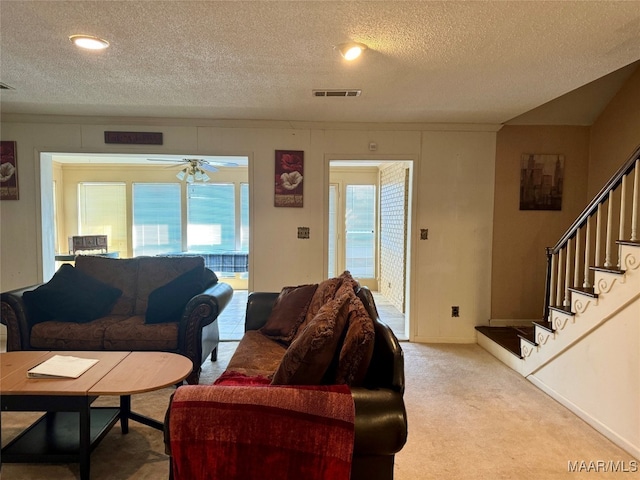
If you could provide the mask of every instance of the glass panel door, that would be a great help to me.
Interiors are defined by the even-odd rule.
[[[376,278],[375,246],[376,190],[375,185],[346,185],[345,200],[345,267],[354,277],[365,278]]]

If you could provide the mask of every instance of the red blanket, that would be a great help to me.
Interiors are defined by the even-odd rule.
[[[173,461],[174,480],[286,480],[333,480],[349,480],[354,439],[354,405],[349,389],[346,385],[318,386],[214,385],[181,386],[175,393],[170,412],[170,442]]]

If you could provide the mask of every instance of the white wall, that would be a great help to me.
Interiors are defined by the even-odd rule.
[[[574,412],[618,445],[637,458],[640,458],[640,321],[640,298],[636,297],[635,301],[628,304],[612,318],[550,363],[527,378],[537,386]]]
[[[421,228],[429,228],[429,241],[412,238],[411,297],[412,340],[424,342],[475,342],[474,326],[489,319],[495,141],[496,126],[481,126],[308,124],[283,122],[232,122],[197,120],[119,119],[12,116],[6,114],[1,125],[2,140],[17,140],[20,200],[1,202],[0,261],[0,288],[4,291],[42,281],[42,251],[53,251],[52,231],[42,231],[39,152],[146,153],[228,155],[245,155],[249,157],[251,244],[250,249],[251,291],[278,291],[282,286],[320,281],[326,273],[326,211],[330,160],[367,159],[404,159],[415,161],[413,212],[415,238]],[[274,153],[276,149],[305,150],[304,208],[277,208],[273,206],[274,184]],[[147,131],[164,132],[164,146],[134,146],[104,145],[104,130]],[[298,226],[310,227],[310,240],[297,240]],[[451,305],[460,305],[461,318],[450,318]],[[373,156],[368,148],[370,142],[377,142],[378,149]]]
[[[494,162],[485,160],[495,155],[495,136],[488,133],[424,132],[421,163],[418,174],[417,205],[418,218],[414,238],[421,228],[429,228],[428,240],[415,240],[418,246],[414,264],[416,270],[412,285],[416,287],[414,295],[416,316],[412,316],[412,338],[420,342],[464,342],[475,335],[474,327],[490,318],[491,275],[491,251],[493,216]],[[460,318],[451,318],[451,306],[459,306]]]

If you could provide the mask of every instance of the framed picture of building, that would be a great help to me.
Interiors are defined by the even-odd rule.
[[[304,167],[304,151],[284,150],[275,150],[275,190],[274,207],[303,207],[303,189]]]
[[[19,200],[19,189],[17,172],[16,141],[0,141],[0,200]]]
[[[564,178],[564,156],[557,154],[523,154],[521,158],[520,179],[520,210],[554,210],[558,211],[562,209],[562,198]]]

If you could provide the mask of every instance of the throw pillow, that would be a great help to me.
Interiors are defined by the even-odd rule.
[[[116,302],[111,311],[114,315],[132,315],[134,311],[137,286],[139,258],[110,258],[93,255],[77,255],[75,261],[75,268],[80,271],[94,278],[114,287],[119,288],[123,292]]]
[[[29,311],[35,311],[39,313],[39,320],[54,320],[82,323],[88,322],[107,315],[116,301],[122,294],[121,290],[98,280],[75,268],[69,264],[63,264],[54,275],[49,282],[32,291],[24,292],[23,297]]]
[[[196,267],[177,277],[166,284],[159,287],[154,290],[149,294],[145,319],[145,324],[154,324],[174,321],[179,321],[186,305],[192,297],[202,292],[204,288],[203,281],[203,273],[201,267]]]
[[[344,329],[348,313],[349,301],[349,296],[345,295],[339,298],[333,299],[321,307],[317,314],[306,327],[303,332],[298,334],[287,350],[272,380],[272,385],[316,385],[320,384],[333,358]]]
[[[335,381],[338,384],[346,384],[350,386],[360,386],[363,382],[373,354],[375,335],[375,328],[372,320],[360,299],[355,294],[350,297],[346,334],[340,351]]]
[[[287,345],[291,342],[300,324],[304,321],[310,301],[318,286],[317,284],[311,284],[307,285],[284,287],[276,300],[265,325],[259,329],[260,333],[272,339]]]
[[[358,281],[354,279],[351,275],[349,271],[345,271],[338,277],[341,281],[341,283],[337,289],[335,293],[335,297],[339,297],[346,293],[350,292],[356,293],[360,287]]]
[[[334,277],[322,281],[318,286],[310,302],[305,318],[299,328],[298,333],[302,331],[317,314],[321,307],[334,298],[339,287],[343,280],[341,277]]]

